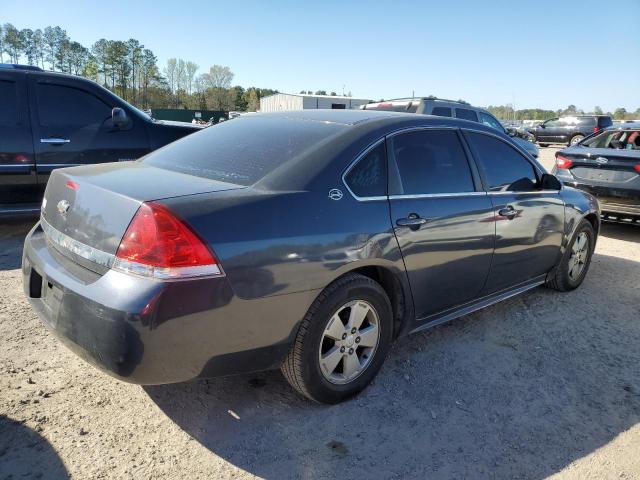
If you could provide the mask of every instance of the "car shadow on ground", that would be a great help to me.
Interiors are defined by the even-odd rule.
[[[324,478],[350,476],[381,478],[545,478],[604,445],[640,421],[640,328],[637,306],[640,302],[640,286],[628,279],[640,277],[640,262],[595,254],[591,272],[580,289],[565,294],[541,288],[437,328],[397,341],[378,378],[360,396],[339,406],[314,405],[293,392],[278,371],[172,385],[143,387],[152,400],[181,428],[215,454],[246,471],[265,478]],[[612,291],[616,307],[611,309]]]
[[[37,218],[31,218],[27,219],[4,219],[0,220],[0,271],[5,270],[11,270],[20,268],[21,264],[23,246],[26,235],[37,221]]]
[[[54,480],[70,478],[61,459],[48,441],[36,432],[22,423],[0,414],[0,478],[41,478]]]
[[[631,225],[607,222],[602,222],[600,232],[602,236],[623,241],[640,242],[640,225]]]

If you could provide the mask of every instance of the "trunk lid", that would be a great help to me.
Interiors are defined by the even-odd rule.
[[[581,181],[593,182],[606,184],[609,183],[623,183],[628,182],[638,177],[638,172],[634,167],[640,163],[640,153],[636,150],[615,149],[607,148],[593,148],[575,147],[561,152],[559,154],[571,160],[572,164],[569,170],[573,177]]]
[[[49,225],[66,236],[82,244],[111,255],[115,254],[122,238],[131,220],[142,202],[203,193],[244,188],[237,185],[184,174],[146,165],[139,162],[122,162],[61,169],[53,171],[46,187],[42,210],[42,219]]]

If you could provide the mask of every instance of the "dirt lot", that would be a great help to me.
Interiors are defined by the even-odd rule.
[[[539,478],[551,476],[575,479],[640,478],[640,228],[610,225],[603,228],[590,273],[581,289],[566,295],[541,288],[432,330],[398,341],[375,383],[356,399],[340,406],[316,406],[295,395],[278,372],[153,387],[142,387],[118,382],[90,367],[58,343],[40,323],[23,298],[19,267],[22,241],[30,222],[0,224],[0,478],[247,478],[255,476],[270,478]],[[543,162],[549,167],[553,149],[543,149]]]

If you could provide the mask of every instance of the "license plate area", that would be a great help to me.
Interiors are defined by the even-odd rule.
[[[41,299],[44,305],[50,313],[47,320],[53,327],[57,323],[57,319],[63,295],[63,290],[57,285],[45,276],[43,276],[41,286]]]

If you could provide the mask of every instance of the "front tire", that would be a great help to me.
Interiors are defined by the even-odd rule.
[[[538,142],[538,144],[541,148],[545,148],[549,146],[549,144],[548,143],[544,143]]]
[[[355,395],[367,386],[378,372],[389,350],[392,339],[393,316],[390,300],[381,286],[371,279],[359,274],[348,274],[329,285],[312,304],[303,320],[291,349],[281,368],[282,373],[294,389],[308,398],[317,402],[335,404]]]
[[[561,292],[573,290],[582,284],[589,268],[595,245],[595,232],[589,220],[583,219],[576,230],[559,264],[553,277],[546,285]]]

